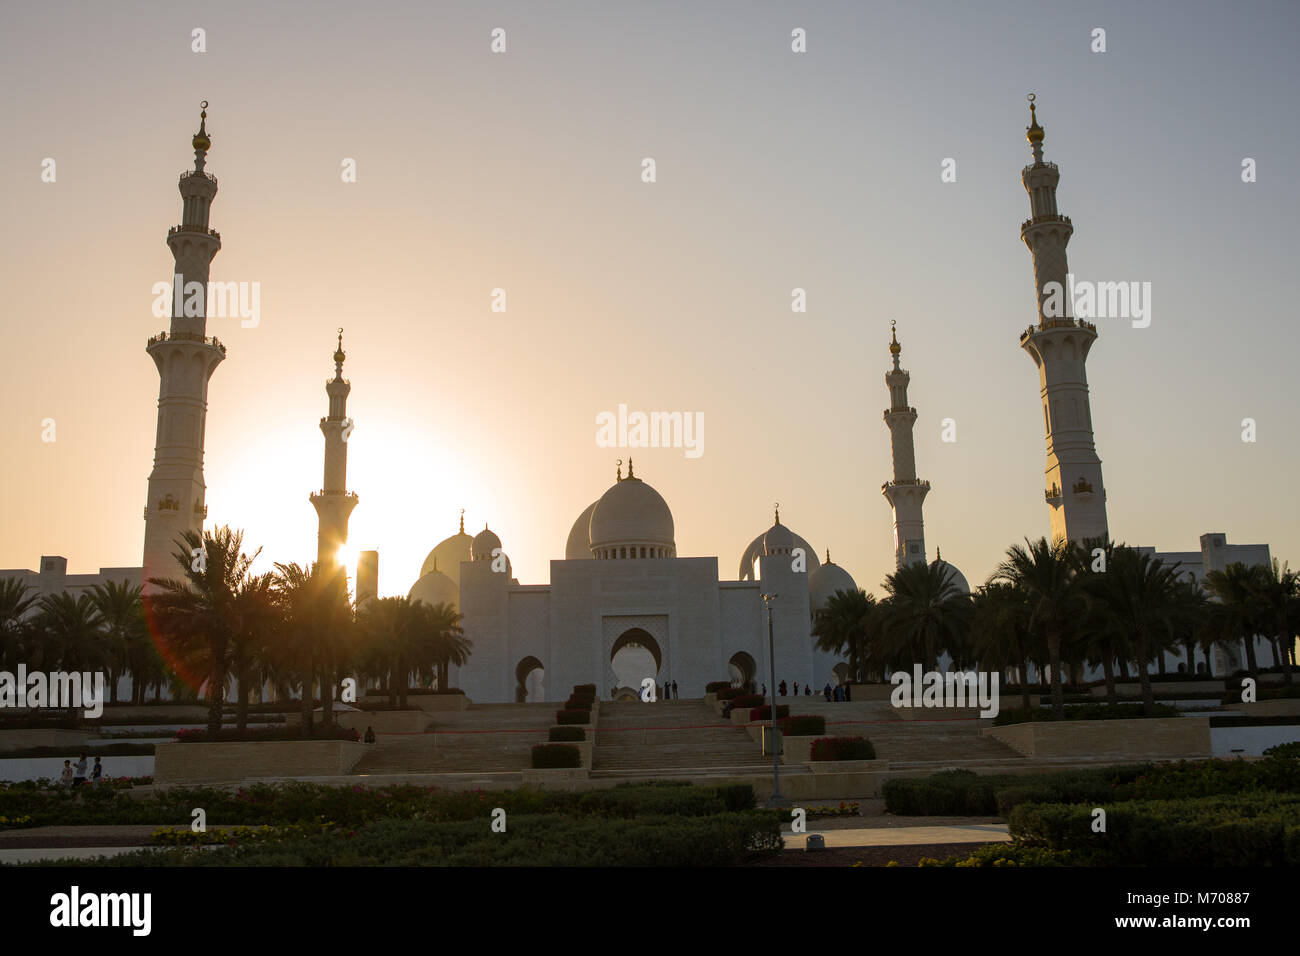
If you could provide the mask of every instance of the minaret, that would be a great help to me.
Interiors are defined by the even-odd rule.
[[[913,429],[917,416],[916,409],[908,405],[906,394],[911,375],[900,367],[901,348],[891,322],[892,341],[889,347],[893,363],[892,370],[886,373],[885,380],[890,392],[890,408],[884,412],[883,418],[890,430],[893,471],[893,479],[882,486],[882,493],[889,501],[894,511],[894,541],[897,566],[926,561],[922,512],[922,505],[931,484],[916,477]]]
[[[1073,318],[1066,247],[1072,234],[1071,220],[1057,212],[1056,192],[1060,172],[1055,164],[1043,161],[1044,129],[1037,123],[1034,96],[1030,94],[1031,124],[1026,130],[1034,161],[1022,171],[1022,182],[1031,200],[1031,218],[1021,225],[1021,237],[1032,253],[1039,322],[1021,334],[1020,343],[1038,367],[1046,440],[1045,497],[1049,506],[1052,538],[1063,537],[1075,542],[1108,534],[1101,464],[1094,445],[1085,362],[1097,334],[1094,324]],[[1055,309],[1055,303],[1064,301],[1064,309]],[[1055,290],[1046,289],[1049,283],[1059,284]],[[1045,307],[1050,294],[1054,304]]]
[[[151,577],[180,578],[182,570],[172,555],[184,547],[176,542],[184,530],[201,532],[206,513],[203,461],[208,382],[215,368],[225,358],[226,348],[214,337],[206,338],[206,305],[210,263],[221,246],[220,234],[208,227],[210,206],[217,191],[217,179],[204,171],[210,140],[205,130],[207,101],[202,102],[201,127],[192,140],[195,155],[194,168],[181,173],[178,187],[183,199],[182,223],[170,229],[166,240],[175,260],[172,316],[169,329],[149,339],[146,350],[155,362],[160,378],[154,466],[148,480],[143,561],[145,582]]]
[[[322,569],[338,568],[338,551],[347,542],[347,527],[350,514],[359,501],[357,495],[346,490],[347,443],[353,424],[346,416],[346,403],[351,384],[342,378],[342,366],[346,356],[342,347],[342,331],[340,327],[337,349],[333,356],[336,376],[325,384],[329,400],[329,415],[320,420],[320,428],[325,438],[323,489],[309,497],[319,517],[318,548],[318,561]]]

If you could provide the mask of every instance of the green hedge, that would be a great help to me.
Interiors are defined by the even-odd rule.
[[[826,731],[825,717],[820,715],[795,715],[788,718],[782,727],[782,733],[791,736],[813,736],[824,735]]]
[[[733,700],[736,698],[743,696],[747,693],[743,688],[735,687],[727,687],[717,692],[717,699],[720,701]]]
[[[715,681],[706,684],[705,691],[706,694],[713,693],[717,693],[725,689],[729,689],[731,685],[729,681]]]
[[[873,744],[866,737],[838,737],[817,739],[813,742],[811,750],[811,761],[865,760],[873,760],[877,757]]]
[[[756,694],[741,694],[731,698],[733,708],[738,709],[742,709],[751,708],[762,705],[766,700],[763,696]]]
[[[1022,845],[1072,853],[1082,865],[1219,867],[1300,866],[1300,794],[1250,793],[1177,800],[1137,801],[1100,805],[1106,812],[1106,832],[1093,832],[1094,807],[1084,804],[1028,804],[1017,807],[1008,819],[1012,837]]]
[[[577,699],[571,698],[564,704],[564,709],[571,710],[581,710],[589,712],[593,709],[593,701],[589,699]]]
[[[569,709],[556,710],[556,723],[562,725],[584,724],[589,724],[591,715],[589,710]]]
[[[534,769],[565,768],[577,768],[581,766],[581,754],[580,749],[569,744],[547,744],[536,744],[532,748],[532,760],[531,764]]]
[[[763,704],[765,705],[753,707],[750,711],[748,720],[752,722],[771,719],[771,704]],[[789,705],[785,705],[777,704],[776,717],[778,721],[783,719],[789,716]]]
[[[782,841],[778,818],[753,810],[746,813],[719,813],[704,817],[650,817],[615,820],[530,815],[508,816],[506,833],[491,833],[486,812],[477,819],[458,823],[386,820],[366,825],[353,832],[328,831],[276,840],[261,839],[242,845],[204,848],[184,847],[143,851],[85,862],[93,866],[123,867],[188,866],[322,867],[357,866],[558,866],[591,867],[631,866],[682,867],[743,865],[781,853]]]
[[[577,741],[585,741],[585,729],[580,726],[555,726],[550,728],[548,736],[548,740],[552,742]]]
[[[1294,741],[1269,747],[1263,751],[1264,755],[1269,756],[1293,758],[1300,758],[1300,741]]]

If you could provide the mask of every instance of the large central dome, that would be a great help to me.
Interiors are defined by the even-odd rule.
[[[592,508],[589,529],[589,544],[592,554],[598,558],[648,558],[675,557],[674,521],[668,505],[655,489],[634,475],[629,460],[629,474],[612,485]]]

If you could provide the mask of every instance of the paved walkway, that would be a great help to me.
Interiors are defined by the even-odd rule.
[[[142,849],[136,846],[102,846],[100,847],[73,847],[54,849],[28,848],[16,849],[0,849],[0,863],[29,863],[41,860],[88,860],[103,856],[114,856]]]
[[[807,836],[820,832],[827,847],[897,846],[987,842],[1010,842],[1007,824],[980,824],[959,826],[893,826],[887,827],[819,829],[812,827],[805,834],[783,833],[786,850],[804,850]]]

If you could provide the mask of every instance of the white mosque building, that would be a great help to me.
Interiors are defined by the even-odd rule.
[[[731,679],[769,684],[768,626],[763,594],[776,594],[771,606],[776,680],[806,687],[838,682],[836,657],[816,649],[811,634],[811,615],[835,590],[856,588],[851,576],[836,564],[819,562],[812,545],[780,522],[780,516],[743,551],[736,580],[721,578],[718,557],[686,557],[677,555],[674,520],[668,504],[656,489],[636,475],[630,459],[626,478],[619,466],[614,484],[577,516],[564,547],[564,558],[550,561],[550,584],[522,585],[513,577],[498,534],[486,528],[472,538],[462,529],[433,548],[408,596],[426,601],[455,603],[462,614],[465,634],[474,644],[467,666],[452,671],[451,680],[475,701],[563,700],[575,684],[594,683],[602,698],[637,695],[642,677],[653,677],[659,686],[676,681],[680,694],[699,697],[710,681]]]
[[[513,576],[499,536],[487,528],[472,538],[463,528],[430,551],[409,597],[457,605],[474,652],[466,666],[452,671],[451,680],[476,701],[563,700],[575,683],[595,683],[601,696],[636,693],[643,675],[678,684],[681,692],[696,697],[711,680],[769,681],[766,593],[777,595],[770,603],[777,680],[819,687],[844,677],[844,663],[814,648],[811,617],[835,591],[856,588],[853,578],[779,520],[744,548],[735,581],[720,577],[718,558],[678,556],[672,512],[661,494],[634,473],[623,474],[575,519],[561,558],[550,562],[550,584],[520,584]],[[1038,369],[1047,448],[1044,491],[1052,532],[1076,540],[1108,532],[1101,467],[1094,442],[1085,365],[1097,328],[1078,318],[1046,314],[1042,289],[1067,275],[1066,246],[1074,228],[1055,206],[1059,169],[1041,158],[1044,132],[1031,105],[1030,143],[1034,160],[1021,174],[1032,210],[1020,233],[1033,256],[1039,320],[1019,337]],[[42,595],[83,590],[110,580],[142,585],[148,575],[171,568],[176,535],[185,529],[201,531],[208,511],[203,462],[208,379],[226,356],[226,346],[206,334],[204,316],[186,315],[178,306],[168,329],[149,339],[146,348],[160,376],[154,468],[148,480],[142,565],[69,575],[64,556],[42,555],[37,569],[0,569],[0,578],[16,578]],[[893,475],[881,488],[894,513],[894,550],[897,565],[928,560],[921,507],[931,485],[917,477],[912,432],[918,413],[906,399],[910,375],[900,367],[897,335],[889,345],[894,365],[886,374]],[[309,498],[319,515],[318,558],[331,563],[347,537],[348,516],[360,499],[346,487],[347,383],[341,376],[344,356],[340,329],[333,379],[326,384],[330,413],[319,423],[326,440],[322,488]],[[203,115],[193,142],[195,167],[181,174],[182,218],[167,236],[177,276],[205,287],[222,239],[207,221],[218,183],[205,169],[210,142]],[[1232,562],[1268,563],[1268,545],[1229,545],[1223,532],[1201,534],[1199,552],[1155,552],[1198,580]],[[362,552],[355,589],[358,603],[377,594],[377,552]],[[1209,668],[1217,675],[1241,666],[1242,652],[1217,649]],[[1268,641],[1259,640],[1261,666],[1273,661]],[[968,591],[966,578],[954,568],[953,585]]]

